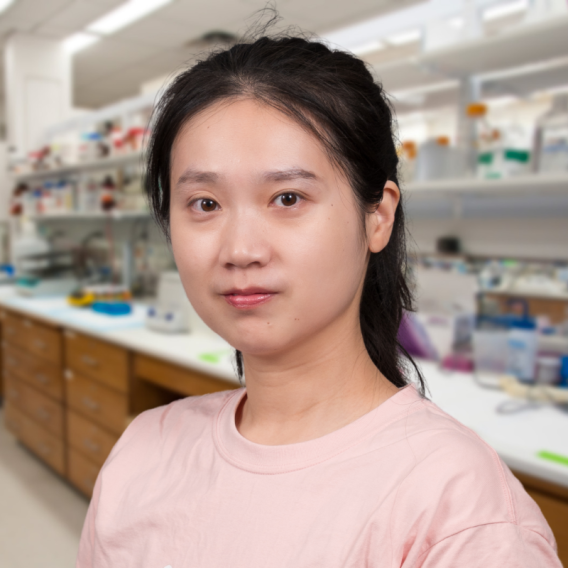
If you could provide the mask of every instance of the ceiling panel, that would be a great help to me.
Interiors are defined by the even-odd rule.
[[[198,36],[203,29],[197,21],[189,16],[176,20],[170,20],[159,17],[151,18],[147,18],[135,23],[122,31],[119,38],[129,41],[133,41],[158,46],[163,48],[176,47],[180,46]]]
[[[127,42],[108,38],[93,45],[77,54],[74,59],[74,67],[75,81],[78,86],[89,85],[94,82],[101,80],[104,76],[120,69],[125,69],[132,64],[142,62],[148,57],[156,53],[156,47],[142,44]]]
[[[101,2],[80,0],[75,2],[71,2],[66,8],[54,14],[45,20],[42,25],[38,27],[38,32],[42,32],[46,28],[52,28],[63,30],[69,34],[85,27],[92,22],[123,2],[123,0],[108,0]]]

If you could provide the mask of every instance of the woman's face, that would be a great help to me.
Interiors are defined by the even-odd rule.
[[[262,355],[286,351],[312,337],[339,320],[352,315],[351,321],[357,322],[359,300],[366,267],[368,248],[362,235],[360,216],[351,187],[333,165],[317,139],[281,112],[253,100],[246,99],[217,104],[190,120],[181,130],[172,149],[170,222],[173,252],[187,295],[200,317],[217,333],[245,354]]]

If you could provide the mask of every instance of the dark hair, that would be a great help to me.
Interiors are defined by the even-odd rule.
[[[275,108],[291,117],[318,138],[336,165],[340,167],[350,182],[360,208],[364,227],[364,214],[382,201],[384,184],[389,180],[398,183],[397,172],[398,160],[393,133],[393,113],[382,86],[374,80],[364,62],[349,53],[331,49],[322,43],[293,36],[268,37],[264,36],[211,54],[178,76],[167,89],[156,107],[147,161],[147,191],[151,207],[158,222],[169,239],[170,175],[170,160],[173,143],[182,125],[199,112],[219,101],[235,98],[251,97]],[[398,332],[404,310],[412,310],[412,296],[405,280],[406,258],[404,214],[402,200],[397,209],[390,241],[382,251],[370,254],[360,306],[360,324],[365,345],[371,359],[384,376],[398,388],[410,383],[406,373],[411,363],[418,376],[420,393],[424,396],[424,380],[417,366],[398,340]],[[243,374],[242,354],[237,350],[236,357],[239,380]]]

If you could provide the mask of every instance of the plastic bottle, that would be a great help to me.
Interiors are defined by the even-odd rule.
[[[466,111],[468,118],[473,124],[474,135],[472,141],[474,145],[466,150],[475,164],[475,173],[478,178],[487,178],[486,173],[491,165],[493,160],[493,156],[491,150],[491,143],[492,129],[489,124],[486,117],[487,113],[487,106],[482,103],[472,103],[467,106]]]
[[[516,320],[512,320],[508,335],[508,360],[507,371],[515,376],[520,380],[526,382],[533,382],[535,378],[535,372],[537,348],[537,328],[535,320],[530,318],[524,318]]]
[[[537,121],[537,126],[535,136],[534,149],[535,159],[534,163],[536,171],[545,173],[562,172],[568,172],[568,93],[563,93],[555,96],[553,100],[552,108]]]

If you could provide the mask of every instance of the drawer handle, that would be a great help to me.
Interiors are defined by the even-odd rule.
[[[89,439],[83,439],[83,444],[87,449],[93,453],[98,453],[100,449],[100,446]]]
[[[10,357],[6,359],[6,363],[10,366],[13,367],[17,366],[17,360],[11,357]]]
[[[41,420],[48,420],[51,416],[51,415],[46,409],[42,408],[38,408],[35,413],[37,418]]]
[[[97,367],[98,365],[98,360],[88,355],[83,355],[82,358],[83,363],[91,367]]]
[[[5,331],[7,335],[14,335],[16,332],[15,328],[9,326],[5,328]]]
[[[64,334],[67,338],[72,339],[76,338],[76,334],[72,331],[68,330],[65,330]]]
[[[40,383],[44,385],[46,385],[50,382],[48,377],[41,373],[36,373],[35,375],[35,379]]]
[[[23,319],[23,323],[25,327],[29,328],[33,327],[33,323],[29,320],[25,319],[24,321]]]
[[[38,339],[34,339],[33,344],[36,348],[44,350],[47,346],[45,342],[45,341]]]
[[[70,369],[66,369],[64,372],[65,379],[69,381],[74,379],[74,374]]]
[[[99,410],[100,406],[97,402],[88,397],[83,397],[82,401],[85,406],[94,411],[95,411]]]
[[[46,444],[42,442],[40,442],[37,446],[38,451],[43,455],[48,455],[52,453],[52,449]]]

